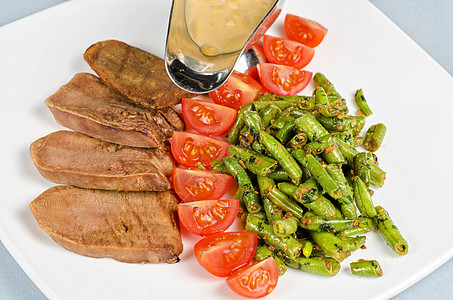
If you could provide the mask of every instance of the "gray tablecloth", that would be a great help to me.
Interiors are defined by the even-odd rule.
[[[369,0],[413,39],[445,69],[453,76],[453,27],[453,0],[438,0],[434,1],[424,0]],[[0,241],[0,299],[46,299],[40,291],[20,268]],[[435,271],[408,289],[393,298],[399,300],[425,299],[429,300],[436,299],[453,299],[453,259],[451,259]],[[31,14],[66,1],[67,0],[0,0],[0,26],[4,25]]]

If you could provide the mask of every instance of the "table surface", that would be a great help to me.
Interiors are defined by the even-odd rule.
[[[434,2],[423,0],[401,0],[397,1],[385,0],[369,0],[376,6],[427,52],[431,56],[448,72],[453,76],[453,57],[450,52],[453,47],[453,0],[438,0]],[[0,299],[45,299],[45,297],[18,265],[0,241]],[[453,275],[453,259],[450,260],[426,277],[414,285],[393,298],[397,300],[414,299],[453,299],[453,286],[451,282]],[[0,26],[61,3],[68,0],[0,0]]]

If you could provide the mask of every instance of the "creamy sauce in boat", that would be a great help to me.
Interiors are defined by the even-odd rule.
[[[215,56],[221,54],[229,53],[241,50],[254,30],[275,2],[275,0],[186,0],[185,5],[185,15],[187,28],[191,38],[198,46],[203,54],[207,56]]]

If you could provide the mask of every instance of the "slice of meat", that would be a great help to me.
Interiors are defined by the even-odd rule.
[[[109,257],[122,262],[133,263],[157,263],[164,262],[173,263],[178,261],[183,248],[177,220],[176,208],[177,200],[171,191],[159,192],[120,192],[85,189],[67,186],[56,186],[45,191],[29,204],[30,209],[42,229],[46,232],[59,244],[65,248],[76,253],[94,258]]]
[[[129,147],[103,141],[80,133],[68,131],[57,131],[39,139],[31,144],[30,151],[33,162],[43,177],[55,183],[71,185],[86,188],[125,191],[163,191],[171,189],[171,185],[168,179],[175,165],[169,150],[140,148]]]
[[[131,100],[144,106],[152,108],[159,108],[171,106],[179,103],[183,97],[191,97],[194,95],[177,87],[171,80],[167,74],[164,62],[161,58],[122,42],[114,40],[108,40],[99,42],[89,47],[84,54],[84,58],[91,67],[106,84],[118,93]]]
[[[55,93],[44,101],[52,112],[57,122],[66,127],[93,137],[120,144],[138,147],[165,147],[165,142],[172,134],[176,128],[157,110],[141,107],[130,102],[117,94],[108,87],[96,76],[88,73],[78,73],[72,79]],[[173,117],[179,117],[175,111]],[[167,112],[173,108],[166,108]]]
[[[185,129],[185,125],[178,113],[170,107],[166,107],[166,108],[159,109],[159,113],[178,131],[182,131]]]

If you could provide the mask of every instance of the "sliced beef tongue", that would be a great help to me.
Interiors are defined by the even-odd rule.
[[[166,71],[164,60],[154,55],[120,41],[113,40],[99,42],[93,45],[86,50],[84,57],[87,62],[91,67],[105,83],[119,94],[142,106],[153,108],[160,108],[172,106],[181,102],[182,97],[191,97],[194,95],[177,87],[171,80]]]
[[[52,237],[54,241],[69,250],[79,254],[95,258],[110,257],[121,262],[134,263],[155,263],[166,262],[171,263],[178,262],[183,249],[176,213],[177,200],[172,191],[158,192],[119,192],[85,189],[67,186],[56,186],[45,191],[30,204],[30,208],[40,227]]]
[[[39,139],[31,144],[30,151],[33,162],[43,177],[55,183],[71,185],[86,188],[125,191],[163,191],[171,189],[171,185],[168,179],[175,165],[171,155],[168,150],[151,148],[147,149],[124,146],[100,140],[77,132],[67,131],[57,131]]]
[[[71,80],[45,101],[58,123],[66,127],[106,141],[136,147],[165,148],[167,138],[171,136],[174,130],[178,130],[173,124],[181,128],[182,120],[177,121],[178,115],[169,107],[164,109],[163,113],[153,109],[141,107],[127,100],[113,91],[94,75],[87,73],[78,73]],[[164,116],[171,115],[168,120]]]

